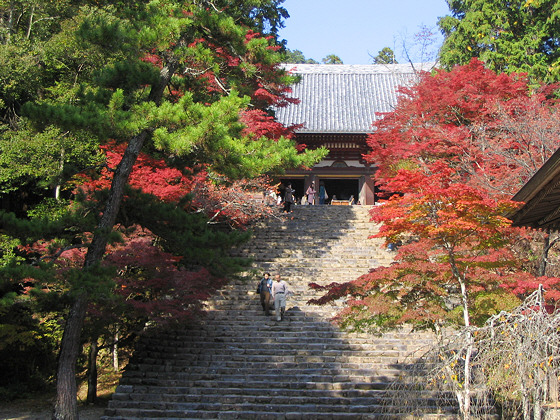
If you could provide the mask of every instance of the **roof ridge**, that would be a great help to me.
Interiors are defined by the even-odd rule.
[[[408,63],[396,64],[310,64],[288,63],[283,63],[281,66],[288,71],[298,74],[348,74],[358,74],[363,73],[367,74],[386,73],[413,73],[417,70],[430,70],[434,68],[435,63],[431,62],[429,63],[418,63],[412,64]]]

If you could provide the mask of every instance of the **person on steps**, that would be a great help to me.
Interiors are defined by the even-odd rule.
[[[306,191],[307,200],[309,205],[314,205],[315,203],[315,197],[316,193],[315,186],[315,182],[313,181]]]
[[[281,321],[284,315],[286,304],[286,298],[289,292],[288,286],[286,282],[282,280],[280,275],[276,274],[272,287],[272,294],[274,301],[276,321]]]
[[[292,208],[294,204],[294,198],[293,193],[295,192],[294,188],[293,190],[290,182],[285,189],[284,202],[284,212],[289,213],[292,211]]]
[[[326,191],[326,189],[323,182],[320,182],[319,193],[319,204],[324,205],[322,204],[326,204],[326,200],[328,199],[328,195]]]
[[[269,272],[263,274],[264,275],[259,284],[260,297],[260,301],[265,315],[269,316],[272,302],[272,298],[271,297],[273,281],[271,277]]]

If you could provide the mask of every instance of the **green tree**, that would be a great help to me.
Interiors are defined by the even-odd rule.
[[[318,64],[318,62],[312,58],[306,59],[302,51],[298,50],[294,50],[286,49],[286,58],[283,60],[287,63],[306,64]]]
[[[0,2],[0,44],[15,44],[34,39],[48,39],[56,30],[61,21],[72,15],[76,6],[72,4],[71,0],[61,0],[57,1],[47,0],[13,0]]]
[[[477,57],[496,72],[527,72],[532,80],[551,82],[560,80],[558,43],[560,42],[560,3],[554,0],[515,0],[506,2],[498,0],[447,0],[452,15],[441,18],[438,23],[445,37],[440,53],[441,64],[449,68],[457,64],[466,65],[473,57]]]
[[[44,125],[40,128],[32,126],[26,118],[22,118],[22,105],[39,99],[72,102],[81,88],[81,80],[91,78],[105,58],[102,51],[97,45],[84,43],[76,34],[81,22],[77,7],[64,2],[49,2],[58,6],[35,8],[35,17],[41,12],[45,22],[58,22],[42,32],[33,31],[29,34],[15,26],[4,43],[0,43],[0,60],[3,70],[0,76],[0,191],[2,198],[2,208],[24,214],[27,209],[46,196],[61,198],[64,192],[67,199],[74,185],[68,183],[76,173],[100,163],[98,146],[100,140],[85,131],[63,129],[59,127]],[[2,9],[4,18],[15,12],[21,18],[35,2],[9,2],[11,9]],[[74,13],[75,18],[64,18]],[[2,22],[6,33],[6,20]],[[35,26],[43,25],[42,20]]]
[[[270,34],[276,37],[278,36],[278,30],[284,27],[284,20],[289,18],[289,13],[282,5],[285,0],[217,0],[212,2],[219,10],[227,8],[228,12],[235,20],[238,24],[245,25],[254,28],[257,32]]]
[[[38,196],[49,196],[61,199],[61,187],[72,187],[68,182],[75,173],[90,165],[101,163],[101,158],[98,153],[97,143],[83,132],[62,132],[59,128],[48,126],[39,134],[21,122],[18,130],[8,130],[0,135],[0,194],[7,197],[24,189],[28,194],[32,193]]]
[[[329,54],[320,61],[325,64],[343,64],[343,61],[337,55],[333,54]]]
[[[379,51],[377,56],[373,57],[373,63],[376,64],[398,64],[397,60],[395,58],[395,54],[391,48],[387,47],[386,47]]]
[[[295,79],[276,67],[282,57],[274,36],[284,12],[277,8],[281,0],[239,0],[232,8],[229,2],[196,1],[152,1],[121,2],[103,7],[83,7],[69,20],[63,20],[48,40],[33,45],[46,60],[38,75],[34,93],[12,102],[14,120],[21,112],[34,123],[28,128],[47,138],[44,142],[23,151],[23,155],[42,152],[47,145],[53,145],[54,155],[44,154],[45,160],[61,162],[60,138],[66,135],[79,141],[85,136],[94,144],[109,144],[111,138],[127,147],[115,171],[110,190],[99,195],[99,205],[92,206],[82,219],[66,215],[57,221],[41,218],[28,222],[6,215],[0,220],[0,228],[22,240],[25,245],[41,237],[52,240],[58,231],[74,237],[72,246],[88,247],[83,269],[68,272],[66,285],[71,302],[62,339],[57,376],[57,395],[54,414],[55,419],[77,419],[75,371],[80,348],[80,338],[88,304],[112,274],[99,266],[108,244],[114,237],[113,228],[118,218],[132,168],[141,150],[167,158],[180,168],[204,164],[217,180],[221,174],[234,178],[251,177],[270,171],[278,172],[287,167],[311,166],[325,154],[324,150],[298,152],[293,141],[285,137],[273,138],[246,133],[247,125],[240,120],[240,115],[250,107],[263,109],[282,102],[289,83]],[[48,276],[49,266],[40,263],[31,276],[29,267],[20,267],[19,273],[10,267],[0,274],[7,279]],[[143,206],[143,219],[151,215],[162,226],[179,219],[167,208],[157,214]],[[61,177],[60,167],[55,166],[38,177],[49,185],[55,185]],[[15,186],[28,175],[5,173],[6,186]],[[80,165],[83,169],[95,148],[85,147],[85,152],[75,151],[85,157]],[[12,137],[22,136],[23,121],[14,121]],[[167,227],[166,231],[173,237],[179,230]],[[87,233],[94,231],[91,243]],[[166,213],[174,219],[162,219]],[[93,54],[91,60],[83,51]],[[13,151],[14,164],[18,155]],[[155,224],[144,220],[145,225]]]

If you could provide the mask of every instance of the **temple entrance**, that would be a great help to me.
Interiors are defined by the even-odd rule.
[[[284,188],[290,183],[292,184],[292,188],[295,190],[294,197],[298,203],[301,198],[304,194],[304,178],[283,178],[278,181],[282,183],[279,188],[279,192],[282,197],[284,196]]]
[[[357,204],[358,200],[360,200],[360,180],[357,178],[324,178],[320,175],[315,178],[316,182],[324,183],[328,196],[327,205],[336,196],[336,200],[349,200],[352,195],[354,198],[354,204]],[[283,197],[284,193],[284,189],[287,184],[291,183],[292,187],[295,191],[294,195],[297,203],[300,202],[305,193],[305,187],[310,183],[309,179],[305,179],[301,177],[295,178],[281,178],[276,182],[280,182],[279,193]],[[316,185],[317,193],[319,190],[319,185]]]
[[[329,197],[328,202],[336,196],[336,199],[341,200],[349,200],[352,195],[354,198],[355,202],[357,202],[359,198],[359,179],[321,179],[321,182],[324,182],[325,188]]]

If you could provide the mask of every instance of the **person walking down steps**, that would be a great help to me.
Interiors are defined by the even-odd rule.
[[[271,277],[269,272],[265,273],[258,286],[257,291],[260,295],[260,301],[266,316],[269,316],[272,303],[272,297],[271,297],[273,281]]]
[[[272,287],[272,294],[274,301],[276,321],[281,321],[283,318],[286,306],[286,298],[289,293],[288,284],[283,280],[282,280],[280,275],[276,275]]]

